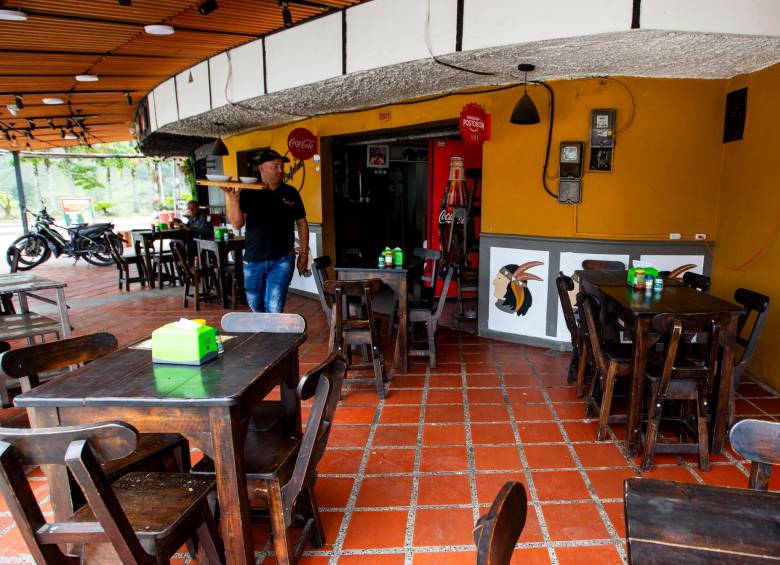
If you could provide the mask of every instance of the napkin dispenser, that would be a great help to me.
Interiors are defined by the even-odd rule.
[[[153,331],[152,336],[152,362],[185,365],[201,365],[217,357],[218,353],[218,347],[216,330],[212,327],[184,319],[168,324]]]

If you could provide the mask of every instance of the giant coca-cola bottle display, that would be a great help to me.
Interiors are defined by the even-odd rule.
[[[448,181],[441,200],[438,218],[439,234],[439,241],[442,252],[442,273],[446,270],[450,264],[460,265],[463,261],[463,242],[464,230],[456,228],[452,238],[452,242],[449,246],[453,209],[457,207],[466,207],[467,201],[464,162],[463,157],[453,156],[450,160]],[[458,219],[458,223],[462,224],[462,220]]]

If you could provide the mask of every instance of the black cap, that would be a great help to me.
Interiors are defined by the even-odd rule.
[[[262,151],[257,159],[257,166],[265,162],[275,160],[279,160],[284,163],[288,163],[290,161],[288,157],[280,155],[277,151],[269,148]]]

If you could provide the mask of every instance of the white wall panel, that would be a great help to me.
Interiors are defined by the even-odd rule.
[[[230,101],[235,102],[263,95],[263,72],[262,40],[257,40],[211,58],[209,62],[210,72],[212,104],[213,109],[227,104],[226,91]]]
[[[347,12],[347,71],[354,72],[430,57],[426,39],[426,19],[429,23],[430,41],[433,54],[438,55],[454,52],[457,9],[455,0],[374,0],[367,3],[351,7]],[[430,4],[430,18],[425,17]]]
[[[177,75],[176,78],[176,88],[178,99],[179,115],[179,119],[182,119],[205,112],[211,109],[210,102],[208,68],[207,63],[204,61]],[[191,74],[193,82],[188,82]]]
[[[175,90],[174,77],[157,86],[154,91],[156,108],[157,122],[157,126],[160,127],[172,122],[178,121],[178,116],[176,94]]]
[[[466,0],[464,8],[463,51],[495,46],[530,42],[565,37],[630,30],[632,15],[632,0]]]
[[[773,0],[643,0],[641,10],[641,27],[645,29],[657,29],[739,34],[780,36],[780,1]]]
[[[147,98],[148,100],[149,115],[150,117],[150,132],[157,130],[158,128],[156,112],[156,107],[154,91],[151,91]]]
[[[266,37],[267,84],[270,93],[342,75],[342,14],[338,12]]]
[[[548,338],[546,331],[547,306],[549,259],[549,251],[491,247],[490,252],[490,274],[491,286],[486,290],[490,292],[489,300],[488,329],[525,336]],[[542,281],[530,280],[521,290],[525,306],[531,305],[526,311],[513,311],[512,304],[517,304],[506,278],[499,274],[502,267],[521,265],[530,261],[538,261],[542,263],[526,271],[540,277]],[[509,306],[506,301],[512,301]]]

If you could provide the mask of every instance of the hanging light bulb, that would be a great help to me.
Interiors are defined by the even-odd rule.
[[[527,93],[527,74],[535,69],[535,66],[531,64],[520,64],[517,69],[525,73],[524,80],[524,91],[523,95],[517,103],[514,108],[510,118],[510,123],[518,125],[532,125],[540,122],[540,118],[537,110],[531,98]]]

